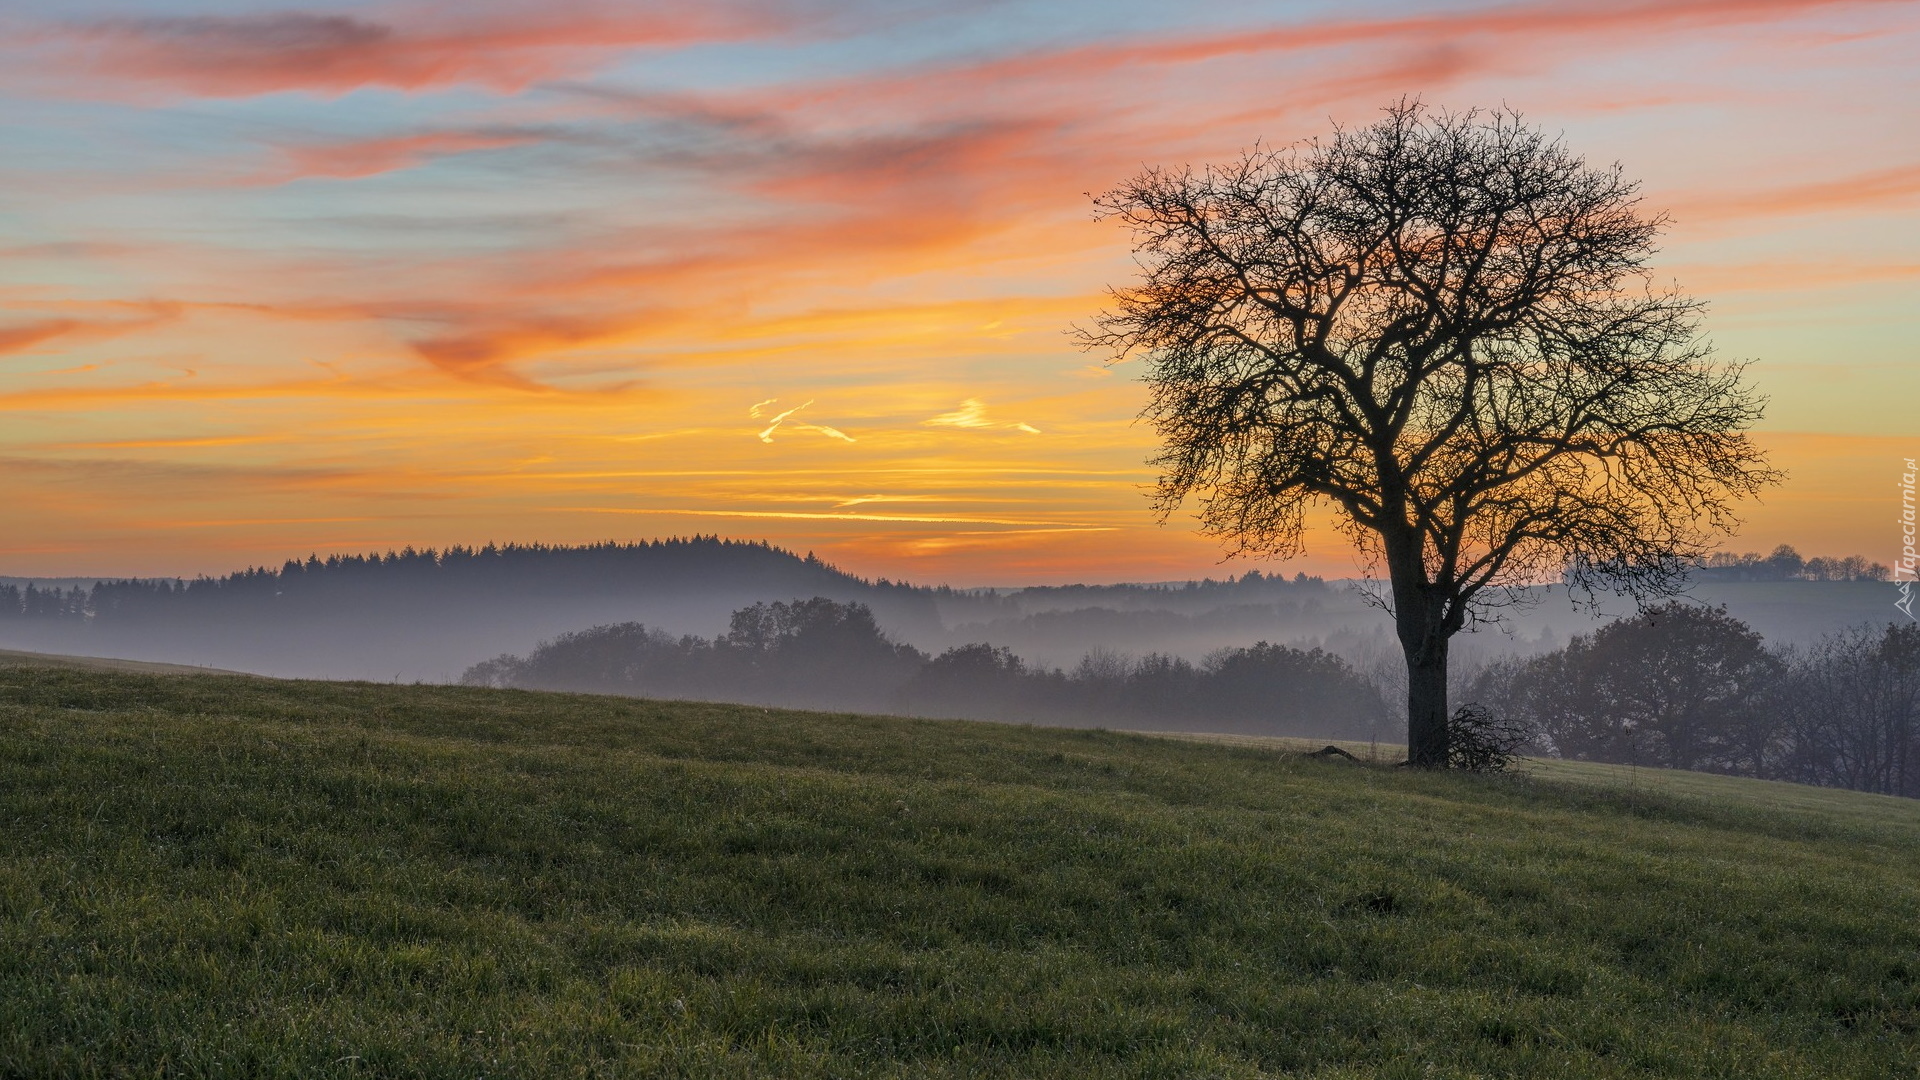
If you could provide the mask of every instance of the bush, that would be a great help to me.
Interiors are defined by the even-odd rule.
[[[1476,772],[1501,772],[1509,766],[1522,748],[1532,741],[1536,729],[1520,716],[1498,712],[1478,704],[1469,703],[1456,710],[1449,719],[1449,768]]]

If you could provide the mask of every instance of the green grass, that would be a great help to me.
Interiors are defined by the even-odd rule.
[[[1507,779],[1422,774],[1236,746],[1122,735],[480,690],[0,665],[0,1075],[369,1076],[1896,1077],[1920,1074],[1920,805],[1833,792],[1777,800],[1778,787],[1711,778],[1682,791],[1559,768]]]
[[[1767,780],[1755,780],[1671,769],[1540,758],[1516,760],[1513,769],[1528,779],[1547,781],[1550,786],[1575,786],[1607,790],[1632,809],[1642,803],[1672,807],[1673,799],[1706,801],[1723,809],[1749,808],[1773,812],[1777,822],[1781,811],[1808,813],[1820,820],[1818,827],[1826,831],[1849,821],[1920,835],[1920,803],[1906,799]],[[1157,736],[1171,739],[1262,748],[1293,754],[1310,753],[1329,745],[1341,747],[1362,761],[1390,765],[1405,759],[1405,745],[1301,738],[1154,731]]]

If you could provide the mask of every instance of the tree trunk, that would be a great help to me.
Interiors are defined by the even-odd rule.
[[[1447,768],[1449,761],[1448,696],[1448,642],[1446,637],[1436,634],[1405,650],[1408,669],[1408,764],[1421,768]]]
[[[1422,556],[1422,543],[1418,534],[1410,531],[1385,537],[1397,635],[1407,664],[1408,726],[1408,764],[1414,767],[1444,769],[1449,765],[1448,696],[1448,648],[1451,632],[1457,629],[1447,593],[1429,580]]]

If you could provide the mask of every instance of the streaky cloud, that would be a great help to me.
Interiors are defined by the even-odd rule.
[[[365,86],[414,91],[467,83],[513,93],[541,80],[593,70],[632,49],[683,46],[698,42],[742,40],[781,32],[788,27],[775,9],[743,5],[632,5],[560,3],[479,6],[453,18],[445,7],[415,6],[383,18],[300,12],[122,17],[44,25],[33,29],[47,68],[80,69],[99,81],[154,84],[199,97],[244,97],[292,90],[337,96]]]

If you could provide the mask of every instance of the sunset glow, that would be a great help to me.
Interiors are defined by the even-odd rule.
[[[958,584],[1171,579],[1239,571],[1181,515],[1159,525],[1142,495],[1153,479],[1136,367],[1076,351],[1067,335],[1134,273],[1123,232],[1093,220],[1088,198],[1148,164],[1200,163],[1365,122],[1401,94],[1449,108],[1504,104],[1643,182],[1647,208],[1673,214],[1657,274],[1708,300],[1712,336],[1773,401],[1759,438],[1789,475],[1728,547],[1893,559],[1896,467],[1920,447],[1920,2],[1725,0],[1576,4],[882,4],[843,0],[652,4],[503,0],[461,4],[24,0],[0,15],[0,493],[0,574],[196,574],[326,552],[505,541],[577,542],[705,533],[768,539],[866,575]],[[1322,529],[1292,571],[1349,577],[1362,569],[1337,533]]]

